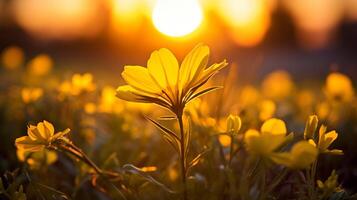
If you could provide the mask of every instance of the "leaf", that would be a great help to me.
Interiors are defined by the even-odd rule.
[[[162,116],[157,119],[161,120],[175,120],[178,118],[175,116],[167,115],[169,116]]]
[[[129,173],[137,175],[149,182],[155,185],[160,187],[162,189],[170,193],[178,193],[172,190],[162,183],[158,181],[151,176],[147,173],[144,172],[139,168],[131,164],[125,164],[122,168],[125,172],[129,172]]]
[[[214,87],[210,87],[196,93],[189,97],[190,98],[186,101],[188,102],[196,98],[208,93],[222,88],[222,86],[212,86]]]
[[[193,167],[198,164],[198,163],[200,160],[210,149],[206,149],[200,153],[189,163],[188,168],[189,169]]]
[[[180,152],[180,140],[176,135],[176,134],[167,128],[163,126],[157,122],[149,118],[146,118],[150,121],[162,131],[162,135],[166,141],[170,143],[177,152]]]

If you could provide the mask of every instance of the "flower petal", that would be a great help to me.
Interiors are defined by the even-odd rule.
[[[22,136],[24,137],[17,138],[15,141],[15,146],[20,149],[22,149],[26,151],[34,152],[36,151],[40,151],[44,148],[44,144],[36,140],[32,140],[29,136]]]
[[[176,58],[171,51],[165,48],[163,48],[153,52],[150,57],[147,64],[147,67],[150,74],[157,82],[161,87],[162,89],[166,89],[170,86],[172,88],[174,88],[177,84],[178,75],[179,71],[179,67],[178,62]]]
[[[159,94],[161,93],[161,89],[159,86],[150,75],[148,69],[145,68],[140,66],[126,66],[125,65],[123,73],[122,71],[122,76],[127,83],[134,88],[138,90],[153,94]]]
[[[286,127],[285,122],[279,119],[273,118],[264,122],[263,126],[262,124],[261,130],[262,134],[266,134],[267,133],[275,135],[285,135],[287,131]]]
[[[201,44],[199,44],[185,57],[181,65],[179,72],[179,87],[182,91],[183,90],[185,86],[186,86],[192,82],[195,82],[195,79],[197,79],[206,66],[208,62],[209,54],[209,47],[205,45]]]

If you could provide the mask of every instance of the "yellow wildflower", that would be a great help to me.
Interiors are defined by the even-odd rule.
[[[262,84],[262,86],[263,94],[267,97],[272,98],[278,100],[284,99],[290,95],[294,87],[294,84],[291,78],[289,73],[285,71],[280,71],[280,70],[271,73],[267,75]]]
[[[212,87],[202,91],[198,91],[199,88],[207,82],[210,78],[227,65],[226,61],[216,64],[214,64],[207,68],[209,53],[209,49],[207,46],[200,44],[193,49],[184,59],[180,67],[176,58],[168,49],[164,48],[154,51],[151,55],[147,63],[147,68],[139,66],[125,66],[122,76],[128,85],[118,87],[117,92],[117,97],[129,101],[149,103],[154,103],[162,106],[174,112],[176,112],[183,109],[187,103],[196,97],[218,88],[216,87]]]
[[[344,151],[336,149],[331,149],[333,150],[328,149],[331,144],[337,139],[338,135],[338,133],[334,130],[327,133],[326,132],[327,128],[323,124],[320,128],[319,133],[318,143],[316,145],[316,142],[312,139],[309,140],[309,143],[318,148],[319,152],[322,153],[338,155],[342,155]]]
[[[23,136],[15,140],[15,144],[18,149],[22,149],[26,151],[33,152],[40,151],[44,149],[46,147],[50,146],[53,141],[58,140],[67,140],[63,137],[71,130],[67,129],[63,131],[55,133],[55,131],[53,125],[49,122],[44,120],[43,122],[39,122],[36,127],[32,125],[28,126],[27,132],[28,136]]]
[[[71,81],[72,86],[71,91],[73,95],[77,95],[81,93],[82,92],[89,92],[94,91],[96,87],[94,83],[93,82],[93,78],[92,74],[88,73],[86,73],[82,75],[80,74],[74,74],[72,77],[72,83]]]
[[[276,106],[274,102],[270,100],[263,100],[260,104],[260,109],[259,116],[260,120],[264,121],[272,117],[276,111]]]
[[[231,137],[227,135],[220,135],[219,134],[218,139],[222,146],[227,147],[229,147],[231,144]]]
[[[31,74],[37,75],[40,76],[48,74],[51,70],[53,66],[53,63],[52,58],[45,54],[41,54],[39,55],[38,55],[29,62],[28,67],[29,70]]]
[[[40,98],[41,98],[43,94],[43,90],[40,88],[23,88],[21,91],[21,96],[24,103],[31,103],[36,101]]]
[[[317,158],[318,154],[318,150],[312,145],[309,142],[305,141],[301,141],[295,144],[294,144],[290,152],[274,153],[271,157],[271,158],[275,163],[280,164],[293,169],[304,169],[309,167]]]
[[[16,46],[10,46],[3,50],[2,55],[2,62],[4,67],[8,69],[15,69],[21,66],[24,62],[24,54],[22,49]]]
[[[346,75],[339,73],[332,73],[327,77],[326,82],[326,93],[329,98],[333,100],[336,100],[344,102],[351,102],[354,96],[354,91],[352,83],[350,79]]]
[[[245,137],[244,139],[247,150],[254,155],[266,157],[270,157],[274,151],[283,145],[283,144],[293,136],[291,133],[288,137],[286,135],[287,131],[285,123],[279,119],[273,118],[266,121],[262,126],[260,132],[254,129],[250,129],[245,133]]]
[[[325,182],[320,181],[322,180],[317,180],[317,185],[319,189],[323,192],[322,196],[325,197],[330,197],[332,193],[341,191],[342,190],[340,186],[339,187],[338,179],[338,175],[337,175],[335,170],[333,170],[331,174]]]
[[[241,128],[242,123],[240,117],[236,115],[229,115],[229,117],[227,119],[227,130],[226,130],[228,134],[238,134],[238,133]]]
[[[95,104],[91,102],[89,102],[85,104],[84,107],[84,111],[88,114],[94,114],[96,112],[97,108]]]

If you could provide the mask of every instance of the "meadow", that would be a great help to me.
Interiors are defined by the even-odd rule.
[[[198,44],[181,59],[176,59],[175,53],[165,48],[157,49],[148,56],[147,66],[125,66],[121,75],[115,77],[117,85],[97,81],[96,74],[86,73],[69,73],[56,69],[56,64],[48,54],[41,54],[27,60],[21,47],[10,46],[1,52],[0,113],[0,170],[1,174],[0,189],[0,198],[17,200],[36,199],[232,199],[356,199],[356,143],[357,105],[353,82],[346,73],[331,72],[323,79],[294,81],[294,76],[283,70],[274,71],[266,75],[264,79],[255,84],[237,84],[240,77],[236,65],[223,57],[216,63],[210,62],[210,48],[203,44]]]

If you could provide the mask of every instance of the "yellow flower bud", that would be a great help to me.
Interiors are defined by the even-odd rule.
[[[304,139],[307,140],[314,138],[314,135],[318,125],[318,117],[315,115],[311,115],[307,121],[306,124],[304,132]]]
[[[227,119],[227,133],[233,134],[237,134],[241,128],[241,123],[242,125],[240,117],[236,115],[229,115],[229,117]]]

